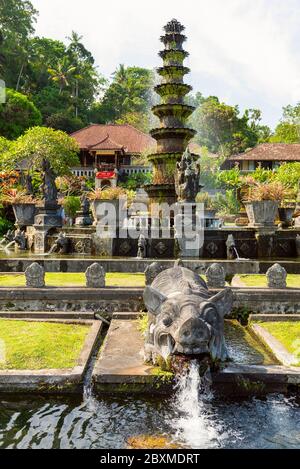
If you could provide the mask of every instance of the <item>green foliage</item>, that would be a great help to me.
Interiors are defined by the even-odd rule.
[[[294,106],[289,105],[283,108],[283,115],[282,120],[275,129],[275,133],[270,137],[269,141],[273,143],[300,143],[300,102]]]
[[[296,189],[299,187],[300,177],[300,162],[291,162],[289,163],[285,163],[280,166],[276,171],[274,177],[275,179],[288,187]]]
[[[80,118],[72,116],[72,115],[61,112],[60,112],[53,114],[47,118],[46,118],[45,122],[47,126],[57,130],[62,130],[66,132],[67,133],[71,133],[76,131],[84,127],[84,123]]]
[[[5,153],[3,157],[4,159],[6,168],[13,170],[18,163],[26,159],[31,170],[40,170],[44,158],[49,161],[52,168],[57,175],[69,174],[71,167],[75,166],[79,163],[78,156],[79,149],[77,144],[74,139],[70,137],[64,132],[42,127],[34,127],[26,131],[26,133],[18,138],[11,146],[10,151]]]
[[[274,135],[271,136],[269,140],[272,143],[285,143],[289,144],[294,143],[300,143],[300,126],[296,124],[287,122],[282,122],[276,127]]]
[[[5,138],[0,136],[0,169],[4,168],[3,167],[4,161],[4,155],[8,153],[10,149],[11,143],[10,141]]]
[[[1,216],[0,217],[0,237],[2,237],[9,229],[13,229],[13,223],[6,219],[5,217]]]
[[[221,157],[216,158],[215,155],[211,155],[206,147],[202,147],[201,150],[200,164],[201,168],[200,177],[200,183],[207,189],[214,189],[219,187],[220,185],[218,178],[219,169],[225,158]]]
[[[42,114],[44,124],[67,131],[76,129],[80,126],[88,123],[88,111],[104,83],[104,79],[97,72],[92,55],[85,47],[82,42],[82,38],[74,31],[68,39],[68,44],[47,38],[32,37],[37,13],[30,1],[6,0],[0,2],[0,21],[2,32],[1,39],[3,52],[0,57],[0,65],[3,77],[8,87],[20,90],[29,96],[40,110]],[[47,122],[51,115],[59,115],[64,112],[65,120],[58,116]],[[40,125],[39,121],[31,125]],[[77,122],[71,119],[78,119]]]
[[[138,322],[138,328],[140,332],[141,332],[144,337],[148,329],[149,323],[149,321],[148,314],[143,314],[139,317]]]
[[[270,134],[270,130],[265,126],[260,126],[261,115],[260,111],[256,109],[247,109],[241,117],[238,106],[230,106],[221,102],[214,95],[204,99],[201,94],[196,100],[199,104],[190,121],[192,126],[197,130],[196,142],[201,145],[205,146],[212,152],[225,156],[235,153],[239,153],[256,144]]]
[[[27,129],[31,127],[40,125],[42,121],[41,113],[31,101],[25,95],[10,89],[6,89],[6,103],[0,105],[0,131],[1,135],[9,139],[13,139],[18,137]]]
[[[221,186],[224,187],[237,188],[241,186],[241,175],[238,166],[235,166],[235,167],[229,170],[219,171],[217,174],[217,179]]]
[[[125,67],[122,63],[113,75],[113,80],[105,92],[104,96],[100,104],[95,106],[92,111],[93,117],[96,118],[93,122],[115,122],[119,119],[124,119],[137,113],[142,115],[148,111],[150,99],[150,91],[153,84],[153,72],[144,68],[136,67]]]
[[[235,191],[232,189],[228,190],[226,190],[225,196],[221,193],[217,193],[214,202],[214,206],[217,210],[220,215],[237,215],[239,212],[241,207],[237,199]]]
[[[206,192],[199,192],[196,197],[196,202],[202,204],[200,203],[204,204],[204,208],[210,210],[214,209],[215,207],[214,199]]]
[[[134,190],[134,192],[137,188],[141,187],[146,184],[150,184],[152,181],[152,176],[153,176],[151,172],[147,172],[149,173],[139,173],[133,174],[127,177],[126,181],[119,184],[120,186],[130,190]]]
[[[114,122],[117,124],[127,124],[131,125],[141,131],[146,133],[149,132],[150,128],[150,119],[151,117],[150,112],[129,112],[124,114]]]
[[[80,210],[80,198],[77,196],[68,196],[64,198],[63,203],[63,207],[67,216],[71,218],[75,218],[76,214],[76,212]]]
[[[34,31],[34,24],[36,20],[37,12],[30,1],[26,0],[2,0],[0,3],[0,19],[1,31],[3,42],[1,49],[5,66],[2,67],[2,76],[6,83],[6,86],[18,90],[25,82],[23,73],[28,60],[29,40],[31,35]]]

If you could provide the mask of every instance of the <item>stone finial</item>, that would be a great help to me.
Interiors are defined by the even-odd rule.
[[[45,286],[45,272],[43,267],[36,262],[35,262],[28,266],[25,271],[26,283],[27,288],[28,287],[35,288],[41,288]]]
[[[268,287],[271,288],[279,289],[286,288],[287,286],[286,280],[287,276],[287,272],[286,271],[280,264],[276,263],[271,267],[268,270],[266,274],[267,275],[267,279]]]
[[[224,269],[223,266],[218,263],[214,263],[207,269],[206,274],[207,280],[207,284],[209,288],[224,288],[225,286],[225,278],[226,274]]]
[[[151,285],[153,281],[157,276],[158,274],[167,269],[167,267],[165,267],[161,264],[157,262],[154,262],[148,266],[145,271],[145,281],[146,285]]]
[[[100,288],[105,287],[105,271],[103,267],[98,263],[93,264],[87,268],[85,275],[86,275],[86,286],[89,288]]]

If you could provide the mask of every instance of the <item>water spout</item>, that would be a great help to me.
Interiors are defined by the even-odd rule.
[[[11,241],[11,242],[7,244],[4,248],[4,250],[7,254],[9,252],[9,248],[12,246],[15,246],[16,242],[17,241]]]
[[[198,360],[192,360],[186,372],[176,378],[178,379],[174,404],[174,408],[179,413],[178,417],[175,421],[175,427],[178,438],[191,448],[214,448],[219,446],[219,439],[225,437],[225,433],[220,422],[217,422],[211,410],[211,402],[213,397],[207,376],[200,377],[200,366]]]

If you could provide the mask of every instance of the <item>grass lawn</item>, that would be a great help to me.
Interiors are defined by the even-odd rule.
[[[46,273],[45,280],[47,286],[85,286],[85,273]],[[106,273],[106,286],[120,286],[145,287],[145,276],[141,273],[134,274],[128,273]],[[0,274],[0,287],[12,287],[25,286],[25,274]]]
[[[253,274],[251,275],[239,275],[240,280],[247,286],[252,287],[267,287],[267,280],[265,275],[261,274]],[[298,274],[288,274],[287,277],[287,286],[291,288],[293,287],[296,288],[300,288],[300,275]]]
[[[271,334],[280,342],[281,342],[288,351],[295,356],[298,361],[297,366],[300,366],[300,322],[287,322],[282,321],[278,322],[259,322],[258,324],[265,329]]]
[[[37,370],[41,369],[66,368],[71,368],[75,366],[87,335],[89,331],[89,327],[84,325],[51,323],[43,322],[30,322],[0,319],[0,369],[3,370],[15,369],[19,370],[26,369]]]

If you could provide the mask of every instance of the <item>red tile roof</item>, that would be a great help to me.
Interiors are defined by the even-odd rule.
[[[236,155],[231,156],[226,160],[237,161],[300,161],[300,144],[269,143],[263,143],[243,153]]]
[[[119,150],[123,149],[126,150],[124,147],[124,146],[118,144],[111,139],[109,135],[106,136],[106,137],[96,144],[92,146],[89,147],[90,150]]]
[[[89,126],[71,134],[71,135],[77,142],[82,150],[88,150],[94,147],[93,149],[98,149],[98,145],[102,143],[105,147],[105,141],[108,137],[111,143],[109,145],[116,145],[120,148],[123,147],[129,153],[141,153],[146,150],[156,147],[156,141],[150,136],[138,130],[132,126],[127,124],[120,125],[114,124],[110,124],[106,125],[102,124],[93,124]],[[102,146],[101,149],[105,149]]]

